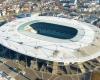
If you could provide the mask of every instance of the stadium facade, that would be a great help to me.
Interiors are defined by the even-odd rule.
[[[0,27],[0,43],[3,48],[1,49],[2,53],[7,52],[5,49],[9,49],[15,52],[12,54],[16,54],[17,53],[29,56],[34,59],[31,62],[31,67],[36,70],[47,69],[48,69],[48,72],[55,74],[59,73],[60,74],[78,74],[92,71],[99,65],[100,59],[99,60],[100,52],[100,36],[99,38],[100,30],[96,27],[91,25],[83,22],[76,21],[76,20],[60,18],[56,17],[51,17],[39,16],[35,17],[33,16],[31,17],[24,18],[16,20],[15,20],[4,25]],[[41,68],[38,67],[42,66],[41,67]]]

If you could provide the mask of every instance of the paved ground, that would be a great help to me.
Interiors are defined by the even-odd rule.
[[[14,62],[10,60],[4,61],[5,62],[5,64],[2,63],[0,63],[0,70],[6,72],[8,75],[13,76],[16,80],[36,80],[36,78],[40,78],[41,79],[42,78],[43,80],[69,80],[70,79],[71,80],[71,77],[69,77],[68,78],[65,76],[52,75],[53,74],[47,73],[47,72],[44,73],[45,72],[35,71],[30,69],[30,68],[27,68],[24,70],[27,73],[23,76],[18,73],[17,73],[11,70],[10,68],[7,66],[6,65],[9,65],[10,67],[18,67],[17,63]],[[73,80],[77,80],[77,78]],[[5,64],[7,64],[5,65]]]
[[[93,74],[92,79],[93,80],[100,80],[100,69],[99,71],[93,72],[92,76]]]
[[[9,65],[11,67],[19,67],[18,63],[14,62],[15,61],[7,60],[5,58],[4,63],[0,63],[0,70],[3,71],[9,75],[13,77],[17,80],[36,80],[36,78],[39,78],[45,80],[82,80],[82,76],[79,77],[78,75],[66,75],[68,76],[64,75],[53,75],[49,73],[45,72],[35,71],[29,68],[25,68],[25,70],[23,66],[23,68],[22,71],[23,69],[26,73],[24,76],[20,74],[13,71],[7,66],[5,65]],[[93,79],[91,80],[100,80],[100,71],[96,72],[93,73],[91,78]]]

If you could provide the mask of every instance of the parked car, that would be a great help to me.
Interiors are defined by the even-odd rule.
[[[94,24],[93,23],[98,20],[98,17],[94,16],[96,15],[91,15],[87,17],[86,17],[84,21],[88,23]]]
[[[21,18],[30,17],[32,15],[29,13],[21,13],[18,15],[16,15],[16,18]]]
[[[4,25],[7,21],[3,20],[0,20],[0,26]]]

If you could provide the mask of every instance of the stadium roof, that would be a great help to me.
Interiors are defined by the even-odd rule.
[[[86,23],[77,21],[76,20],[68,19],[61,18],[55,17],[36,16],[32,16],[32,17],[23,18],[21,19],[15,20],[4,25],[0,27],[0,44],[1,44],[10,49],[20,53],[23,54],[33,57],[50,61],[61,62],[68,63],[83,62],[97,57],[100,56],[100,43],[99,45],[100,40],[98,35],[100,34],[100,30],[96,28],[96,27]],[[22,31],[18,29],[24,25],[27,27],[31,23],[33,22],[34,24],[34,21],[48,22],[49,23],[62,25],[72,27],[78,30],[78,34],[73,38],[71,39],[63,40],[57,39],[49,40],[49,37],[43,37],[46,39],[42,39],[41,40],[42,36],[38,38],[34,37],[30,30],[29,32],[22,30],[24,31]]]

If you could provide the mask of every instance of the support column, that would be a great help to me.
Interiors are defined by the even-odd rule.
[[[31,62],[31,66],[30,67],[35,70],[38,70],[38,65],[36,60],[32,60]]]
[[[53,69],[52,74],[57,74],[58,72],[58,62],[53,62]]]
[[[83,65],[84,64],[78,63],[78,65],[82,73],[85,73],[85,69]]]

